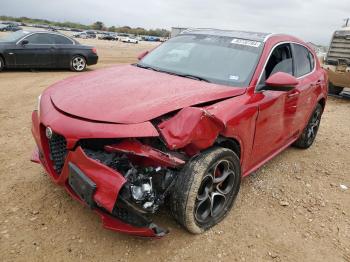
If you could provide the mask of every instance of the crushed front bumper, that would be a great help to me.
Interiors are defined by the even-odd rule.
[[[115,209],[119,193],[126,181],[124,177],[116,171],[102,164],[95,160],[88,157],[80,146],[68,151],[65,160],[62,170],[59,174],[54,170],[52,162],[50,158],[49,148],[43,127],[39,120],[38,113],[34,111],[32,117],[32,132],[37,146],[32,155],[31,160],[36,163],[40,163],[49,175],[53,182],[64,187],[70,195],[81,203],[91,208],[101,217],[104,227],[111,230],[143,237],[162,237],[168,232],[150,222],[141,226],[137,226],[130,223],[115,216]],[[89,197],[84,197],[72,187],[69,178],[72,174],[72,166],[94,185],[93,194]]]

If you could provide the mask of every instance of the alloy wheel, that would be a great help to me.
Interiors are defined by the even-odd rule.
[[[213,166],[211,166],[208,170],[207,174],[203,178],[200,186],[198,192],[196,200],[195,209],[195,217],[196,221],[200,224],[205,224],[212,220],[216,220],[221,218],[225,214],[227,209],[230,202],[229,200],[233,190],[235,186],[236,174],[232,162],[226,159],[217,161]]]
[[[307,140],[309,144],[312,143],[315,138],[320,124],[321,112],[320,110],[315,110],[309,123],[307,131]]]
[[[77,56],[79,57],[75,57],[72,62],[72,67],[73,65],[74,70],[79,71],[81,71],[85,69],[86,63],[84,59],[84,58]]]

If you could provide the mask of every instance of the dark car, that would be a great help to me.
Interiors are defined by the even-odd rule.
[[[23,29],[19,27],[18,26],[13,24],[9,24],[5,25],[6,24],[0,24],[0,31],[4,31],[3,32],[7,31],[11,31],[13,32],[18,31]]]
[[[84,32],[88,35],[88,38],[92,38],[92,39],[96,38],[96,32],[95,31],[91,31],[89,30]]]
[[[118,41],[119,37],[118,39],[117,35],[113,34],[103,34],[99,36],[98,39],[101,40],[105,40]]]
[[[45,31],[41,32],[17,31],[6,36],[0,39],[0,71],[5,68],[69,68],[73,71],[81,71],[85,70],[86,66],[96,64],[98,60],[98,56],[95,48],[90,46],[85,46],[74,40],[64,35],[54,32]]]

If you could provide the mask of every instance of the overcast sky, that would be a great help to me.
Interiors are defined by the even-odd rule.
[[[108,26],[115,25],[119,26],[128,25],[134,27],[138,26],[148,28],[165,28],[169,29],[173,26],[194,27],[210,27],[226,29],[235,29],[279,33],[288,33],[300,37],[306,41],[310,41],[320,44],[328,45],[333,31],[340,27],[343,23],[343,19],[350,16],[350,0],[339,0],[335,1],[325,0],[218,0],[214,1],[206,0],[128,0],[124,1],[118,0],[61,0],[57,1],[43,0],[0,0],[0,15],[23,16],[38,18],[44,18],[57,21],[70,21],[90,24],[98,20],[102,21]]]

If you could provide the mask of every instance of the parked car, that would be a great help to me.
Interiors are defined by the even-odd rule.
[[[0,31],[4,31],[2,32],[9,31],[13,32],[17,31],[22,30],[22,28],[14,24],[0,24]]]
[[[88,38],[92,38],[93,39],[97,37],[97,33],[94,31],[88,30],[84,32],[88,35]]]
[[[144,40],[147,41],[156,42],[160,41],[160,38],[152,36],[148,36],[144,37]]]
[[[177,221],[189,231],[196,234],[201,233],[222,221],[232,207],[239,191],[242,178],[250,174],[290,145],[305,149],[311,146],[316,138],[327,97],[327,75],[320,65],[313,50],[297,38],[286,35],[203,29],[192,29],[171,39],[149,52],[142,53],[137,64],[121,65],[66,79],[51,86],[40,96],[39,105],[32,115],[32,132],[37,146],[31,160],[41,164],[54,182],[64,187],[72,197],[96,211],[101,216],[104,227],[117,231],[141,236],[156,237],[164,236],[168,231],[153,223],[149,217],[166,204]]]
[[[98,39],[101,40],[107,40],[118,41],[119,38],[118,37],[116,34],[100,34],[102,35],[98,36]]]
[[[84,39],[89,39],[89,38],[93,39],[96,38],[96,34],[94,32],[90,31],[83,31],[85,32],[80,32],[72,35],[74,36],[72,37]]]
[[[90,37],[84,32],[80,32],[72,35],[74,36],[73,37],[77,38],[86,39]]]
[[[97,63],[98,59],[96,48],[82,45],[78,42],[62,34],[46,31],[40,32],[19,31],[0,38],[0,72],[5,68],[70,68],[71,70],[80,72],[85,70],[87,65],[92,65]]]
[[[139,41],[135,38],[137,37],[123,36],[119,38],[121,39],[120,40],[121,42],[130,43],[138,44]]]

